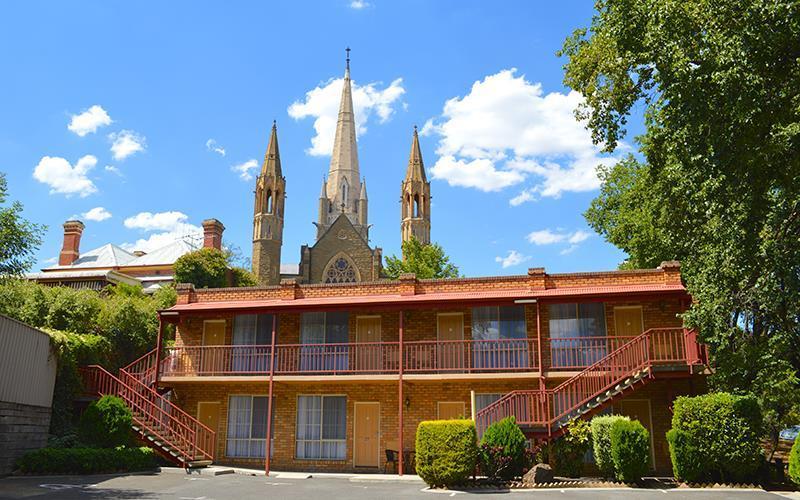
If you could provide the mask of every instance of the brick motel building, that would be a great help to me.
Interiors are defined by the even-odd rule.
[[[669,474],[671,467],[665,435],[670,426],[672,402],[676,396],[696,394],[705,390],[701,350],[678,316],[690,303],[676,262],[665,262],[658,269],[548,275],[541,267],[519,276],[422,280],[406,274],[398,281],[302,285],[287,279],[276,286],[195,290],[191,285],[179,285],[178,305],[161,312],[162,325],[175,324],[177,341],[154,362],[152,352],[128,370],[141,373],[156,366],[157,386],[168,390],[171,402],[204,424],[206,456],[215,463],[282,470],[412,472],[416,425],[428,419],[475,418],[480,433],[490,423],[512,414],[529,437],[546,440],[559,436],[569,418],[611,412],[638,418],[651,433],[654,471]],[[267,435],[271,436],[270,459],[265,458]]]

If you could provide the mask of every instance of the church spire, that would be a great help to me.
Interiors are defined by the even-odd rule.
[[[427,182],[418,135],[416,124],[414,128],[410,155],[406,175],[406,180],[418,180],[423,182]]]
[[[334,145],[330,164],[327,190],[329,199],[337,206],[343,203],[348,207],[352,206],[360,190],[360,178],[358,156],[356,140],[356,133],[350,74],[349,47],[347,50],[346,67],[335,135]],[[347,188],[343,192],[342,187],[343,182],[347,184]],[[346,199],[342,199],[342,195],[346,195]]]
[[[273,123],[267,149],[261,171],[261,175],[271,175],[277,178],[282,176],[279,150],[278,146],[276,121],[273,119]]]
[[[401,238],[403,242],[414,238],[423,244],[430,244],[430,234],[431,227],[430,210],[431,206],[430,183],[426,178],[417,129],[415,125],[412,140],[412,145],[405,178],[401,186]]]

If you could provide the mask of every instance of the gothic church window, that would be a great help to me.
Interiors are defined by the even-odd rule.
[[[266,212],[268,213],[272,213],[273,203],[272,194],[271,190],[267,190],[266,199]]]
[[[323,281],[326,283],[350,283],[358,281],[357,271],[349,260],[343,256],[339,256],[332,261],[328,266],[323,276]]]

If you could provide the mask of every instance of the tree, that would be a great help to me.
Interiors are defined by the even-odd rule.
[[[694,299],[684,321],[697,328],[709,347],[716,370],[713,386],[740,393],[751,391],[758,397],[773,439],[797,408],[800,395],[797,373],[800,366],[800,57],[800,3],[786,0],[599,0],[590,28],[577,30],[565,43],[561,54],[568,56],[564,83],[586,96],[576,115],[586,121],[596,143],[609,153],[616,150],[632,110],[644,110],[645,133],[637,138],[642,156],[625,158],[612,168],[600,170],[603,187],[585,215],[589,224],[609,241],[628,253],[627,267],[653,267],[663,260],[680,259],[686,284]]]
[[[175,283],[191,283],[200,288],[217,288],[227,286],[226,274],[228,266],[227,257],[222,251],[212,248],[203,248],[186,254],[176,260],[174,267]]]
[[[46,228],[41,225],[32,223],[22,217],[23,205],[16,200],[10,206],[0,207],[0,277],[5,276],[21,275],[30,268],[34,261],[34,255],[42,242],[42,236]],[[0,205],[5,204],[8,196],[8,188],[5,174],[0,172]]]
[[[430,278],[454,278],[459,276],[458,267],[451,263],[440,244],[423,244],[413,237],[402,243],[402,258],[391,256],[387,257],[384,272],[391,279],[398,279],[402,273],[414,273],[419,278],[425,279]]]

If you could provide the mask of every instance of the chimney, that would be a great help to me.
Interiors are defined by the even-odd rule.
[[[68,220],[63,225],[64,230],[63,243],[58,262],[59,266],[67,266],[73,264],[79,257],[79,249],[81,236],[85,226],[80,220]]]
[[[203,248],[214,248],[221,251],[222,245],[222,235],[225,228],[223,224],[216,219],[205,219],[202,223],[204,233]]]

